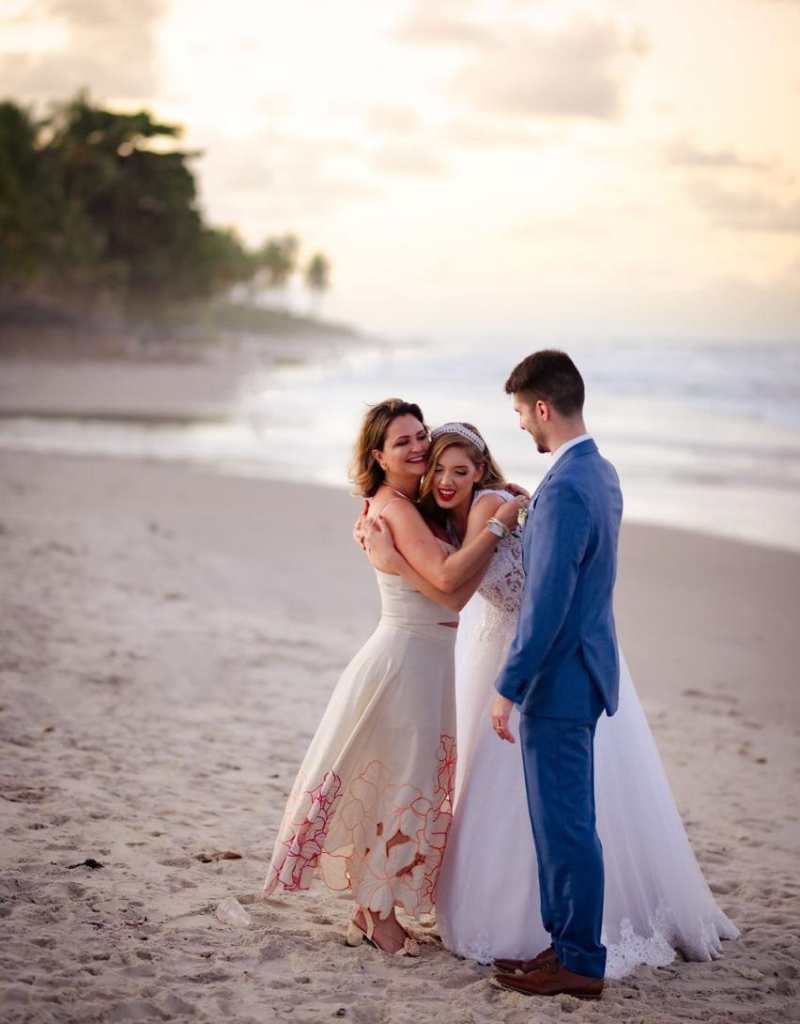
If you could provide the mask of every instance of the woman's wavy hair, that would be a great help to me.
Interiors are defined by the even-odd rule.
[[[369,407],[364,417],[354,448],[353,455],[349,470],[349,478],[355,487],[353,493],[363,497],[372,497],[384,481],[384,472],[372,453],[376,450],[383,450],[389,425],[399,416],[412,415],[425,425],[422,411],[416,403],[410,403],[398,398],[389,398]]]
[[[424,517],[444,526],[447,522],[448,514],[436,502],[433,494],[436,465],[445,451],[451,447],[459,447],[463,449],[472,463],[477,468],[483,467],[483,474],[475,485],[476,490],[491,488],[504,488],[506,483],[503,473],[490,451],[480,431],[472,423],[463,422],[459,424],[479,436],[485,445],[483,451],[459,433],[445,433],[438,436],[433,440],[428,456],[428,467],[422,479],[419,492],[418,505]]]

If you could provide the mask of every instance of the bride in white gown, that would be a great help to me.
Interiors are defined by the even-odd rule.
[[[496,694],[494,685],[514,633],[524,577],[519,536],[502,539],[477,592],[463,610],[456,645],[456,701],[458,753],[454,818],[437,887],[436,907],[439,930],[446,947],[458,955],[486,963],[499,958],[529,959],[550,944],[540,916],[536,856],[531,832],[519,746],[500,742],[491,727],[489,710]],[[678,812],[657,748],[622,655],[619,710],[612,719],[602,715],[596,731],[596,804],[605,865],[604,942],[608,948],[607,977],[620,977],[640,964],[664,965],[672,961],[677,950],[688,960],[710,960],[720,955],[720,940],[738,937],[738,930],[717,905],[697,863]],[[484,501],[497,504],[508,496],[502,489],[475,490],[463,474],[464,463],[482,471],[494,465],[484,443],[482,450],[468,438],[472,425],[450,424],[435,431],[427,476],[420,490],[443,511],[455,534]],[[516,736],[519,712],[513,711],[510,726]],[[459,493],[467,506],[458,516]]]

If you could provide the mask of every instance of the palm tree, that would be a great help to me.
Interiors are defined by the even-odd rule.
[[[269,238],[255,251],[247,248],[234,230],[213,228],[205,222],[199,207],[191,161],[196,155],[179,148],[180,126],[161,122],[146,111],[119,113],[96,106],[84,91],[68,101],[54,106],[43,120],[11,101],[0,101],[0,302],[25,296],[79,312],[107,309],[148,312],[170,304],[232,293],[233,286],[246,283],[283,296],[298,267],[300,242],[292,233]],[[330,263],[317,252],[303,268],[305,282],[313,296],[320,297],[329,286]]]
[[[261,271],[260,277],[265,288],[270,291],[277,293],[281,305],[286,305],[286,287],[297,266],[299,247],[299,240],[292,233],[287,235],[267,239],[257,254],[257,261]]]
[[[328,290],[330,286],[331,266],[330,261],[322,253],[316,253],[310,258],[305,271],[305,282],[311,296],[312,313],[319,316],[321,312],[323,293]]]
[[[39,126],[27,111],[10,101],[0,103],[0,289],[26,285],[35,279],[40,268],[43,248],[46,244],[46,213],[42,195],[37,195],[33,183],[37,180],[39,170],[36,145]]]

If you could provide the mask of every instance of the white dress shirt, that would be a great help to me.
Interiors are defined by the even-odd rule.
[[[550,472],[557,461],[563,454],[571,448],[587,440],[592,440],[592,435],[588,433],[584,433],[570,440],[561,445],[553,454],[551,466],[548,472]]]

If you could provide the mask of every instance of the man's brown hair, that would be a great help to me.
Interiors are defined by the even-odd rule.
[[[505,384],[506,394],[520,394],[533,401],[542,400],[551,404],[561,416],[574,416],[582,411],[585,398],[584,382],[578,369],[567,354],[558,350],[541,350],[525,358],[512,371]]]

